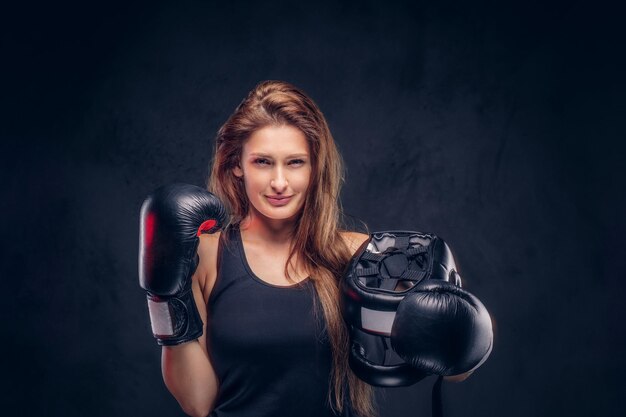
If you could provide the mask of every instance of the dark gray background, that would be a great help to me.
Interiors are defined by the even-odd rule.
[[[348,167],[342,199],[346,212],[366,222],[372,230],[392,228],[434,231],[448,240],[455,250],[468,288],[482,299],[496,319],[495,347],[490,360],[465,383],[445,386],[447,416],[617,416],[625,393],[624,266],[624,83],[623,13],[603,2],[562,1],[383,3],[373,1],[239,5],[184,1],[175,6],[162,3],[25,4],[2,12],[1,176],[5,192],[1,200],[1,274],[3,286],[2,415],[55,416],[128,416],[183,415],[161,380],[158,348],[150,334],[144,295],[137,284],[138,213],[143,197],[157,186],[177,181],[204,185],[215,132],[247,92],[262,79],[286,79],[307,91],[324,111]],[[430,380],[412,387],[379,392],[382,417],[430,415]]]

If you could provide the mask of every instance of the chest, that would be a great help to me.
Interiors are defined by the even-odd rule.
[[[314,290],[307,285],[300,289],[288,288],[274,288],[255,281],[248,276],[234,282],[210,303],[209,330],[213,352],[222,358],[231,358],[238,361],[262,361],[268,358],[280,363],[299,360],[303,357],[316,357],[319,353],[320,343],[325,344],[326,337],[323,322],[323,314],[315,302]]]
[[[291,285],[304,280],[307,276],[306,271],[301,267],[297,266],[297,260],[294,256],[289,265],[288,270],[291,280],[287,277],[285,267],[288,261],[289,253],[288,248],[274,249],[269,248],[256,244],[252,244],[248,242],[242,242],[244,262],[248,265],[252,273],[261,280],[272,285],[283,286]]]

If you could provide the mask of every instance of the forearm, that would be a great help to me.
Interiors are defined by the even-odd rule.
[[[198,341],[193,341],[176,346],[162,346],[162,374],[167,388],[176,399],[185,413],[192,416],[206,417],[212,408],[217,393],[218,383],[216,376],[208,357]]]

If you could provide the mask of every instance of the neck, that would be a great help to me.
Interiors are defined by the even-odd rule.
[[[253,209],[241,223],[240,229],[246,232],[248,239],[263,241],[274,245],[291,244],[296,230],[297,223],[295,218],[285,219],[270,219],[259,215]]]

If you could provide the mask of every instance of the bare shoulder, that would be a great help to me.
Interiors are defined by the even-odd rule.
[[[200,260],[195,275],[202,290],[204,301],[208,303],[208,298],[215,282],[217,275],[217,264],[219,241],[221,233],[217,232],[213,234],[202,234],[199,239],[200,240],[197,251]]]
[[[340,232],[341,235],[349,249],[352,255],[356,252],[363,243],[369,239],[369,235],[357,232]]]

